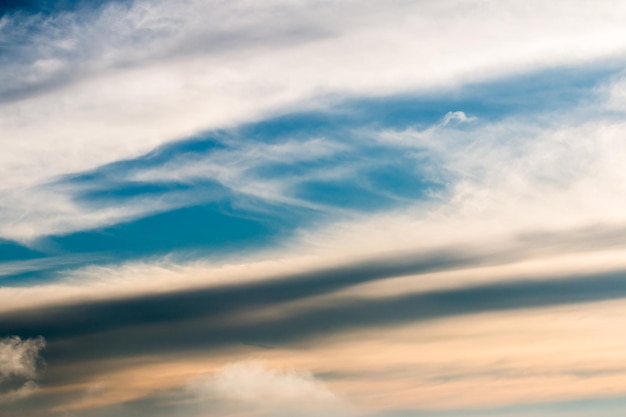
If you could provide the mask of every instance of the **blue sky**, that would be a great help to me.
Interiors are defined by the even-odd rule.
[[[570,2],[446,0],[439,2],[235,2],[138,0],[134,1],[4,2],[0,8],[0,380],[0,417],[9,416],[338,416],[618,416],[625,411],[626,339],[614,331],[624,320],[626,197],[623,169],[626,102],[624,6],[615,1]]]

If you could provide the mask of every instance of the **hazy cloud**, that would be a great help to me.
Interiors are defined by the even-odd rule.
[[[41,337],[34,339],[22,339],[16,336],[0,338],[0,401],[7,401],[20,399],[31,394],[37,388],[35,381],[38,377],[40,367],[42,363],[41,352],[46,346],[45,340]]]
[[[188,383],[187,390],[195,399],[218,403],[224,411],[221,415],[227,415],[226,410],[242,412],[255,416],[316,416],[321,414],[329,416],[347,415],[347,406],[320,381],[315,378],[310,372],[300,370],[271,368],[261,361],[248,360],[228,364],[216,373],[195,379]]]

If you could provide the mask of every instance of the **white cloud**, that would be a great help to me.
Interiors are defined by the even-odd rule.
[[[2,33],[13,46],[1,73],[5,88],[0,109],[0,202],[0,223],[13,225],[0,232],[0,236],[22,239],[107,224],[132,217],[130,213],[102,212],[92,216],[89,208],[73,205],[59,196],[54,200],[59,211],[33,210],[50,196],[46,189],[37,187],[60,175],[87,170],[106,163],[139,155],[159,145],[207,129],[258,119],[274,112],[319,105],[332,96],[385,94],[461,84],[468,81],[567,63],[580,63],[621,53],[626,49],[626,6],[620,1],[572,2],[446,0],[437,2],[296,2],[174,2],[143,0],[128,5],[112,4],[85,15],[67,13],[54,17],[26,22],[15,16],[3,19]],[[19,196],[19,190],[29,190],[27,197]]]
[[[471,122],[476,120],[476,117],[469,117],[462,111],[456,111],[452,112],[448,112],[441,121],[441,124],[444,128],[450,124]]]
[[[33,393],[37,387],[35,383],[42,360],[40,354],[45,347],[45,340],[41,337],[34,339],[22,339],[16,336],[11,337],[0,338],[0,401],[7,401],[16,400],[27,396]]]
[[[449,185],[449,189],[435,201],[377,216],[364,216],[342,229],[336,228],[320,235],[320,230],[310,234],[321,241],[344,245],[373,246],[396,248],[422,246],[416,236],[429,236],[427,245],[433,246],[449,244],[453,242],[498,239],[541,230],[564,231],[609,224],[618,227],[626,222],[626,216],[619,208],[626,204],[626,178],[621,161],[626,155],[626,146],[621,139],[626,132],[626,123],[609,119],[572,121],[569,115],[554,115],[552,122],[547,128],[524,118],[513,117],[493,124],[476,124],[470,128],[456,129],[452,126],[434,126],[425,130],[387,131],[373,137],[391,146],[399,146],[421,158],[426,154],[431,162],[425,174]],[[366,236],[370,238],[348,244],[349,236]]]
[[[311,372],[270,368],[263,362],[249,360],[226,365],[219,372],[189,381],[187,388],[188,392],[198,400],[207,400],[224,408],[224,412],[244,411],[256,416],[316,416],[321,414],[331,416],[348,415],[348,407],[332,392],[321,382],[315,379]]]

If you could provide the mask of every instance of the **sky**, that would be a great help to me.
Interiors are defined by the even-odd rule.
[[[618,417],[626,414],[626,212],[626,2],[603,0],[385,0],[227,0],[6,0],[0,2],[0,417]]]

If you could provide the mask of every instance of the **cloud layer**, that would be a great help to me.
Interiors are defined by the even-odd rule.
[[[626,314],[626,237],[625,112],[626,5],[618,1],[459,0],[427,1],[202,1],[137,0],[85,2],[29,2],[27,6],[0,7],[0,417],[222,416],[496,416],[622,415],[626,407],[625,339],[616,332]],[[41,373],[45,347],[46,373]]]
[[[39,187],[61,175],[88,170],[113,161],[135,157],[162,144],[215,128],[228,127],[288,109],[318,107],[342,95],[377,95],[454,85],[503,74],[615,56],[625,48],[621,17],[626,11],[618,1],[596,2],[592,9],[583,2],[521,3],[517,2],[449,1],[433,4],[399,2],[383,7],[374,3],[275,2],[252,6],[249,2],[185,2],[184,6],[157,1],[111,2],[89,11],[39,15],[7,14],[2,17],[2,31],[8,45],[2,73],[6,90],[0,93],[5,102],[0,108],[0,129],[5,157],[0,174],[2,180],[1,237],[29,241],[38,237],[109,225],[164,209],[163,202],[146,201],[130,206],[91,210],[77,203],[64,190]]]

